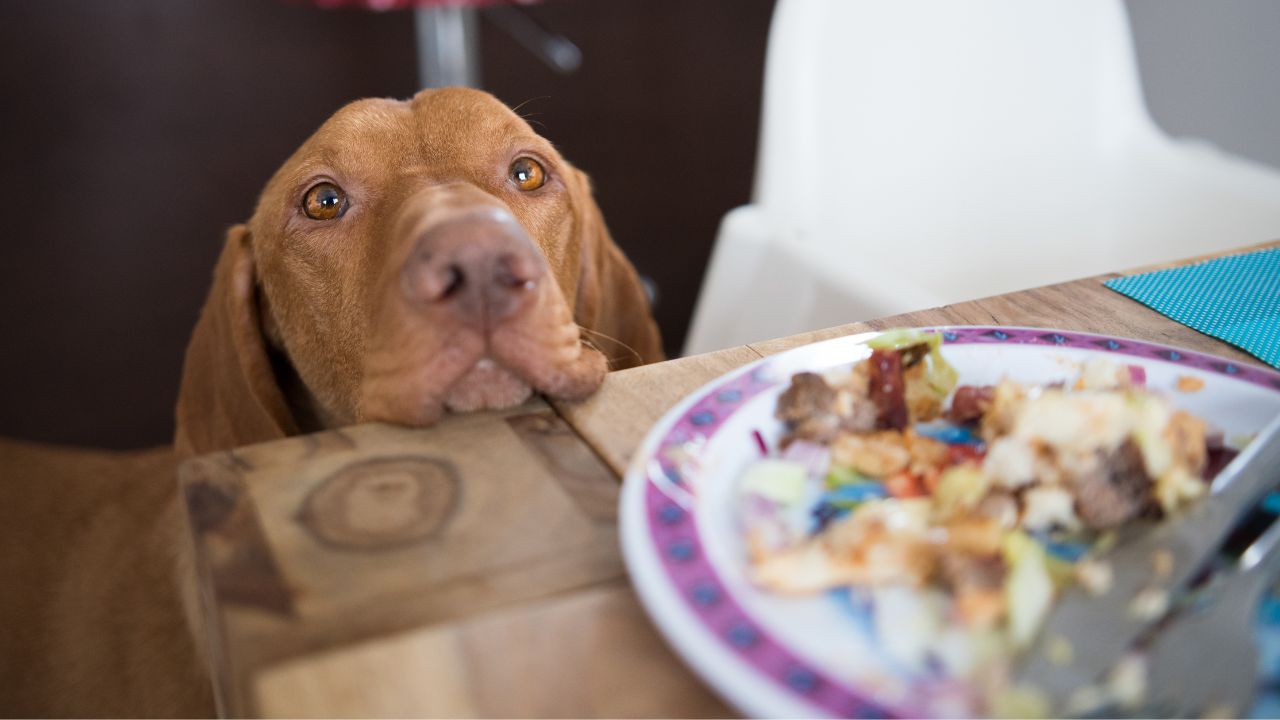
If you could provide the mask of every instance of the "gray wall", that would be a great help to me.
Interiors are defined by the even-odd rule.
[[[1170,136],[1202,138],[1227,151],[1280,169],[1280,2],[1262,0],[1127,0],[1147,104],[1154,119]]]

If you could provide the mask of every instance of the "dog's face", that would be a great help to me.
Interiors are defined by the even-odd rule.
[[[609,364],[597,346],[627,366],[659,357],[656,332],[632,270],[608,237],[585,178],[523,120],[488,94],[473,90],[447,89],[421,92],[410,101],[363,100],[341,109],[291,156],[269,182],[250,221],[229,239],[225,272],[253,275],[233,282],[232,294],[248,293],[261,333],[301,379],[312,412],[327,426],[375,419],[413,425],[429,424],[446,410],[462,411],[516,405],[535,391],[566,398],[582,397],[597,388]],[[199,378],[191,378],[200,327],[188,355],[183,394]],[[250,258],[227,260],[232,244],[245,248]],[[205,312],[208,316],[219,292],[217,282]]]

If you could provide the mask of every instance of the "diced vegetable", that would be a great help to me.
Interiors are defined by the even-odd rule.
[[[1024,647],[1028,645],[1039,629],[1049,609],[1053,594],[1053,583],[1047,566],[1045,550],[1034,540],[1022,532],[1011,532],[1006,535],[1003,551],[1006,562],[1010,568],[1005,587],[1008,610],[1010,639],[1016,647]]]
[[[873,349],[890,350],[899,350],[916,345],[940,342],[941,338],[937,333],[929,333],[913,328],[897,328],[884,331],[866,342],[867,346]]]
[[[832,489],[847,485],[861,483],[868,481],[868,477],[850,467],[841,465],[832,465],[829,470],[824,479],[825,488]]]
[[[863,481],[863,482],[843,484],[823,494],[821,500],[833,506],[840,508],[851,508],[866,501],[884,499],[887,495],[886,488],[880,483],[872,481]]]
[[[987,493],[990,487],[990,478],[974,465],[966,464],[947,468],[939,478],[937,488],[933,494],[935,512],[939,518],[946,518],[958,513],[975,507]]]
[[[756,462],[749,467],[742,481],[742,492],[757,494],[785,505],[790,505],[801,501],[805,494],[806,466],[800,463],[774,459],[764,459]]]
[[[963,678],[967,678],[1002,651],[1001,643],[999,634],[991,629],[950,626],[940,633],[931,649],[934,655],[951,674]]]
[[[804,440],[797,440],[789,444],[781,455],[781,459],[803,465],[809,474],[820,476],[824,474],[829,463],[829,451],[824,445]]]
[[[1048,699],[1041,690],[1029,687],[1018,686],[1005,688],[997,693],[991,702],[990,713],[994,718],[1043,718],[1050,717],[1050,704]]]
[[[907,498],[924,497],[928,495],[919,476],[907,471],[901,471],[884,479],[884,486],[894,498]]]

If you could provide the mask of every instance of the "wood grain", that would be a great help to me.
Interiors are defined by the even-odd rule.
[[[546,470],[559,482],[585,515],[599,522],[612,523],[616,521],[619,489],[616,483],[602,480],[612,478],[613,474],[593,449],[586,445],[563,419],[550,413],[514,415],[506,421],[542,462]]]
[[[734,714],[689,673],[645,621],[631,590],[623,583],[615,583],[442,626],[432,626],[300,658],[266,669],[255,683],[258,708],[268,717],[725,717]]]
[[[760,358],[758,353],[748,347],[739,347],[621,371],[609,374],[600,390],[590,398],[580,402],[551,401],[553,406],[619,477],[624,474],[634,451],[653,424],[679,400],[702,385],[729,371]]]

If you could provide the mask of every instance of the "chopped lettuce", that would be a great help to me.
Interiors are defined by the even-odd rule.
[[[785,505],[791,505],[800,501],[805,497],[806,467],[803,463],[774,459],[763,459],[752,464],[748,469],[743,479],[741,487],[744,493],[753,493]]]
[[[1011,640],[1015,647],[1026,647],[1036,635],[1048,612],[1053,597],[1054,587],[1045,552],[1041,545],[1024,533],[1015,531],[1005,535],[1003,551],[1005,561],[1009,568],[1005,583],[1006,605],[1008,609],[1008,626]]]
[[[875,337],[867,341],[867,346],[874,349],[887,350],[899,350],[921,344],[940,344],[941,338],[937,333],[929,333],[913,328],[897,328],[884,331]]]
[[[872,479],[847,466],[833,464],[827,473],[824,479],[824,484],[827,489],[835,489],[847,485],[860,484],[868,481]]]

